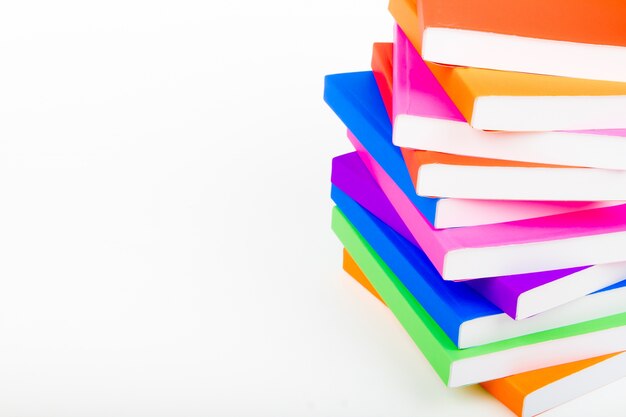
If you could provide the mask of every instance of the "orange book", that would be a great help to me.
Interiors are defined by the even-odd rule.
[[[491,0],[417,0],[419,11],[422,28],[436,27],[456,29],[465,29],[491,33],[507,34],[524,37],[603,45],[626,46],[626,3],[622,0],[523,0],[499,0],[495,2]]]
[[[442,65],[429,62],[428,66],[469,124],[476,128],[486,130],[525,131],[541,131],[595,129],[626,129],[626,82],[615,82],[561,77],[485,69]],[[389,9],[406,36],[417,49],[423,41],[415,1],[407,0],[390,0]]]
[[[626,180],[626,171],[621,171],[563,166],[463,156],[430,151],[412,150],[405,150],[404,155],[407,168],[412,177],[418,195],[430,197],[478,199],[489,200],[577,201],[598,201],[608,205],[621,204],[626,198]]]
[[[366,277],[359,267],[356,262],[349,254],[345,248],[343,250],[343,269],[347,272],[358,282],[377,298],[384,303],[382,299],[378,293]]]
[[[491,0],[412,0],[420,15],[416,25],[418,40],[416,46],[426,60],[446,64],[582,78],[619,81],[626,81],[626,3],[622,0],[499,0],[495,2]]]
[[[380,89],[381,95],[390,118],[392,118],[391,108],[392,98],[392,81],[393,77],[392,72],[393,43],[374,43],[372,54],[371,67],[378,85],[385,85],[385,87]]]
[[[482,383],[480,385],[498,400],[520,417],[527,417],[534,416],[616,380],[622,375],[611,372],[617,362],[626,362],[626,353],[616,353],[523,373]],[[344,270],[378,299],[382,300],[356,262],[344,248],[343,255],[343,266]]]
[[[410,154],[410,161],[407,161],[408,164],[416,166],[412,169],[419,170],[419,166],[431,164],[441,164],[463,166],[480,166],[503,167],[558,167],[560,166],[554,165],[516,161],[508,161],[495,159],[456,155],[431,151],[416,150],[412,150]],[[562,167],[565,168],[573,168],[571,167]]]

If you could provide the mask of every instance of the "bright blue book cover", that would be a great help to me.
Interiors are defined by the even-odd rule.
[[[459,332],[463,323],[484,317],[505,313],[463,283],[443,280],[424,252],[401,236],[388,226],[371,214],[337,187],[332,186],[331,197],[337,206],[361,234],[444,331],[457,347],[469,347],[459,345]]]
[[[416,192],[403,158],[400,149],[392,144],[392,127],[372,71],[355,73],[339,74],[326,76],[325,83],[324,98],[326,102],[367,150],[379,163],[430,223],[434,225],[438,199],[418,196]],[[351,95],[351,91],[358,91],[358,96]]]

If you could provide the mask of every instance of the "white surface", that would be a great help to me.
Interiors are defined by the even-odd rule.
[[[569,42],[525,37],[468,30],[431,27],[425,30],[423,36],[423,55],[426,60],[447,64],[467,66],[572,77],[626,82],[626,47]]]
[[[521,132],[483,131],[472,128],[465,122],[401,114],[396,116],[394,124],[393,141],[396,146],[478,157],[583,167],[626,170],[626,137],[589,134],[574,132]]]
[[[4,2],[0,15],[0,196],[0,415],[16,417],[168,416],[509,416],[513,415],[479,388],[445,390],[388,311],[342,272],[340,247],[330,230],[330,157],[350,150],[343,128],[322,101],[322,77],[325,73],[367,69],[372,41],[391,40],[391,23],[384,1],[246,2],[112,0],[105,3],[73,1]],[[624,381],[551,412],[545,416],[583,416],[598,408],[623,406]]]

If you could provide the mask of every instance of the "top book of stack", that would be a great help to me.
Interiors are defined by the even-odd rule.
[[[434,42],[427,12],[429,6],[438,10],[437,17],[450,12],[445,21],[461,22],[453,17],[458,11],[453,8],[448,10],[450,4],[466,4],[458,0],[443,4],[440,11],[435,6],[440,4],[441,0],[389,0],[389,10],[409,40],[426,61],[429,68],[469,125],[477,129],[505,131],[560,131],[626,128],[626,82],[568,77],[542,74],[541,70],[511,66],[509,57],[513,57],[521,63],[540,63],[550,61],[538,46],[522,47],[523,52],[508,53],[517,49],[505,45],[495,49],[486,41],[481,40],[476,43],[473,54],[469,39],[473,39],[473,32],[479,33],[481,37],[498,37],[501,35],[482,32],[461,30],[461,36],[445,42]],[[619,68],[616,74],[623,74],[626,67],[626,59],[621,67],[609,59],[596,60],[584,55],[576,54],[574,67],[580,68],[586,63],[592,62],[595,68]],[[510,0],[502,0],[489,5],[501,13],[515,15],[516,7],[508,8]],[[439,52],[444,56],[462,55],[472,57],[484,57],[486,62],[446,60],[436,56]],[[555,51],[554,63],[566,62],[563,68],[571,68],[566,58],[573,55]],[[467,15],[481,14],[483,1],[472,2],[472,10],[466,10]],[[545,13],[537,2],[531,1],[523,4],[537,4],[535,10],[540,17]],[[444,29],[445,33],[459,34],[458,29]],[[524,36],[507,36],[507,39],[518,41]],[[611,46],[610,48],[626,51],[625,47]],[[558,45],[572,43],[558,40]],[[533,25],[535,20],[531,19],[526,24]],[[422,10],[425,16],[418,11],[418,5]],[[623,26],[616,32],[623,33]]]
[[[497,0],[417,0],[418,23],[420,36],[416,47],[426,61],[452,65],[599,80],[626,82],[626,3],[622,0]]]

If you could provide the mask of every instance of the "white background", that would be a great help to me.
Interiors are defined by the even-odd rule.
[[[350,150],[343,128],[322,100],[323,74],[369,69],[371,42],[391,40],[392,25],[384,0],[295,1],[163,1],[111,0],[104,2],[68,1],[2,2],[0,15],[0,416],[109,416],[506,416],[513,415],[479,388],[446,390],[388,311],[341,271],[340,246],[330,231],[330,158]],[[623,406],[624,381],[550,412],[551,417],[597,414],[600,407]]]

